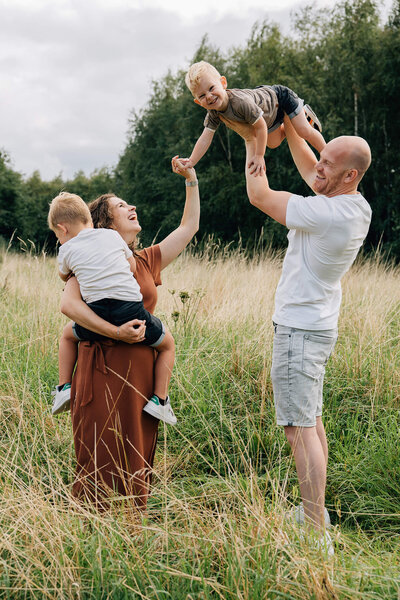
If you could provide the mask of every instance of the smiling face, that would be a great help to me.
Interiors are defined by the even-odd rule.
[[[207,110],[212,110],[222,111],[226,110],[229,100],[226,90],[227,86],[227,82],[224,76],[219,77],[212,73],[205,72],[200,78],[198,83],[194,90],[194,102]]]
[[[314,182],[313,189],[317,194],[332,196],[347,193],[354,188],[354,174],[355,170],[349,167],[349,150],[342,142],[340,138],[336,138],[327,144],[320,154],[320,159],[315,166],[316,172],[316,177]]]
[[[137,218],[136,207],[132,205],[128,205],[125,201],[117,197],[111,197],[108,201],[109,206],[112,217],[112,228],[116,230],[126,242],[128,245],[134,242],[138,233],[142,230]]]

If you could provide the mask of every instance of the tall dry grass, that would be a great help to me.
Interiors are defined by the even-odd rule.
[[[98,514],[90,507],[77,505],[70,495],[74,459],[69,417],[51,418],[49,393],[57,378],[57,343],[64,321],[58,310],[61,287],[53,257],[0,254],[0,415],[1,421],[0,598],[123,598],[164,599],[399,598],[400,583],[399,566],[400,501],[399,450],[399,367],[400,296],[399,269],[376,259],[361,261],[344,278],[339,342],[326,374],[325,420],[330,448],[327,501],[334,525],[335,557],[330,561],[302,540],[296,527],[284,517],[288,508],[298,501],[299,491],[291,457],[281,431],[275,425],[269,370],[271,359],[273,298],[281,267],[280,258],[268,253],[250,260],[241,250],[230,254],[207,248],[200,257],[186,253],[165,271],[156,312],[168,321],[177,341],[177,362],[170,393],[180,422],[176,429],[162,427],[155,466],[153,492],[146,517],[139,518],[128,502],[117,501],[107,514]]]

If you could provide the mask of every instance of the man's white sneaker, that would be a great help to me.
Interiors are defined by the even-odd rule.
[[[286,513],[287,518],[291,518],[295,520],[301,526],[305,524],[305,516],[303,503],[298,504],[300,505],[294,507]],[[331,522],[329,514],[326,508],[324,508],[324,519],[326,528],[331,528]]]
[[[65,385],[57,385],[55,389],[52,393],[54,399],[52,409],[52,414],[56,415],[60,413],[68,411],[70,409],[71,387],[68,383]]]
[[[164,405],[161,404],[158,397],[154,394],[149,400],[143,409],[143,411],[160,420],[168,424],[173,425],[177,424],[177,419],[175,415],[171,406],[169,396],[167,396],[166,400]]]
[[[308,529],[302,528],[300,531],[299,537],[302,542],[307,544],[310,548],[314,548],[315,550],[319,551],[327,558],[334,556],[334,545],[331,537],[328,531],[321,532],[314,529]]]
[[[327,557],[332,557],[334,554],[334,547],[332,539],[329,532],[325,531],[324,534],[315,540],[315,547],[323,553]]]

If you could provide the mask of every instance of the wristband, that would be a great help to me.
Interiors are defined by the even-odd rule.
[[[198,181],[197,179],[192,181],[185,180],[185,185],[188,187],[193,187],[197,185],[198,185]]]

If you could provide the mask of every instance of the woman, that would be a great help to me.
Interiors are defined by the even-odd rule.
[[[136,343],[144,339],[144,325],[139,320],[131,321],[118,328],[97,316],[82,300],[76,278],[71,278],[65,287],[60,310],[77,323],[112,339],[96,342],[80,342],[77,364],[72,384],[72,422],[77,465],[76,479],[73,488],[74,496],[85,496],[104,506],[106,496],[113,492],[120,496],[133,496],[138,507],[145,508],[149,491],[159,421],[142,411],[144,405],[153,392],[155,354],[151,347]],[[157,300],[156,286],[161,284],[160,272],[177,257],[188,244],[198,229],[200,212],[198,185],[194,169],[183,169],[178,157],[172,159],[172,171],[185,176],[186,198],[181,224],[160,243],[136,253],[136,278],[140,286],[145,308],[153,313]],[[116,230],[132,248],[141,229],[135,208],[116,196],[107,194],[93,203],[92,216],[95,226],[108,227]]]

